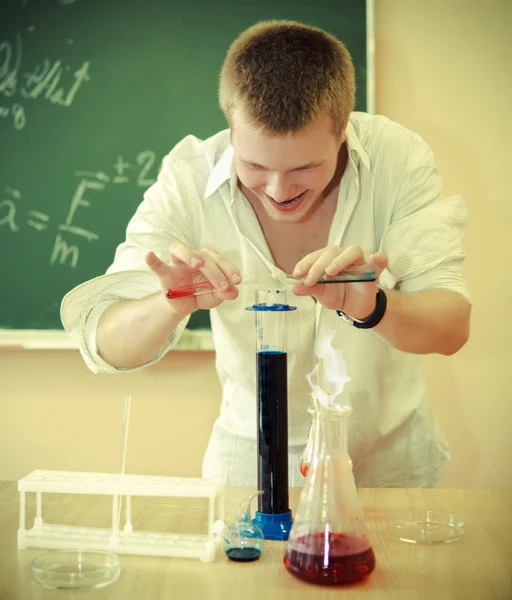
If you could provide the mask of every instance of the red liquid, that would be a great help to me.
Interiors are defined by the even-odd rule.
[[[320,532],[298,538],[294,544],[295,548],[287,550],[284,560],[285,567],[295,576],[309,583],[328,585],[337,585],[354,583],[360,581],[373,571],[375,564],[375,557],[373,551],[367,540],[359,537],[336,533],[327,534]]]
[[[167,289],[166,292],[166,297],[169,299],[175,299],[187,297],[192,297],[194,294],[194,292],[190,290],[184,290],[174,289],[176,290]]]
[[[197,283],[188,285],[181,286],[174,288],[167,289],[165,293],[168,299],[175,299],[187,297],[191,297],[199,293],[203,293],[203,291],[210,292],[215,291],[215,286],[209,281],[202,281]]]

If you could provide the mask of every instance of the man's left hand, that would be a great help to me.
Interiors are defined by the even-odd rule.
[[[298,296],[312,296],[324,307],[333,310],[340,310],[355,319],[363,320],[369,316],[375,309],[378,278],[389,262],[385,253],[379,252],[370,255],[367,261],[361,248],[352,245],[346,248],[335,246],[327,246],[304,257],[296,266],[293,272],[294,277],[304,278],[304,282],[295,284],[291,291]],[[335,284],[329,284],[315,283],[325,276],[334,277],[341,272],[351,270],[372,270],[376,272],[377,280],[373,282],[355,282]]]

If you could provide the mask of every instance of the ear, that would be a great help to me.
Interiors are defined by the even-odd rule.
[[[346,140],[346,136],[344,130],[341,135],[342,136],[337,137],[338,143],[338,152],[340,151],[344,144]]]
[[[338,145],[339,143],[338,149],[342,149],[341,148],[346,141],[346,135],[345,131],[348,124],[348,120],[347,120],[342,129],[341,135],[339,135],[339,136],[335,134],[338,140]]]
[[[343,127],[341,137],[341,145],[345,142],[347,138],[346,135],[346,129],[348,125],[348,118]]]

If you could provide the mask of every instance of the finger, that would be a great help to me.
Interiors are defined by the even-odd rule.
[[[233,286],[224,292],[222,292],[217,290],[213,291],[209,294],[200,295],[196,297],[197,304],[200,309],[207,309],[214,308],[218,306],[225,300],[233,300],[237,298],[239,294],[239,290]]]
[[[309,254],[299,261],[296,265],[293,271],[293,277],[302,277],[308,273],[311,267],[322,254],[326,248],[322,248]]]
[[[232,284],[237,284],[241,282],[241,275],[238,269],[227,259],[214,250],[213,249],[205,248],[200,251],[209,255],[219,268],[224,274],[227,280]]]
[[[177,259],[188,265],[192,266],[194,268],[199,268],[203,266],[203,259],[199,252],[192,249],[187,246],[181,242],[175,240],[170,246],[170,250],[172,257]]]
[[[227,290],[233,283],[237,283],[241,280],[236,278],[240,276],[237,270],[225,259],[213,250],[204,248],[200,250],[193,250],[182,243],[177,241],[170,245],[171,254],[173,258],[178,260],[200,270],[203,275],[219,290]],[[228,281],[228,278],[222,269],[217,263],[217,260],[223,261],[223,265],[227,268],[230,277],[234,277],[234,280]]]
[[[211,254],[211,251],[207,249],[203,249],[197,252],[200,254],[203,266],[198,269],[202,276],[209,282],[219,291],[226,291],[235,283],[230,281],[216,260]],[[236,282],[237,277],[233,274],[233,278]],[[237,282],[241,281],[239,277]]]
[[[378,278],[382,272],[388,265],[388,258],[386,254],[382,252],[378,252],[370,255],[369,259],[374,268]]]
[[[321,299],[325,292],[325,284],[316,284],[312,286],[308,286],[303,283],[296,283],[292,288],[292,293],[298,296],[311,296],[316,298]]]
[[[237,298],[239,294],[239,291],[237,287],[233,286],[232,286],[225,291],[217,291],[213,292],[214,296],[220,300],[222,301],[227,300],[232,300]]]
[[[150,251],[145,257],[145,261],[148,266],[157,276],[161,278],[167,275],[169,271],[169,266],[160,259],[154,252]]]
[[[221,268],[212,254],[213,251],[209,249],[202,249],[198,252],[204,265],[198,269],[214,286],[218,291],[227,291],[232,285],[231,281],[229,281],[226,275]]]
[[[326,272],[326,268],[330,265],[343,250],[338,247],[327,247],[310,268],[304,281],[307,286],[312,286],[324,276]]]
[[[342,251],[339,255],[334,258],[330,264],[326,266],[325,273],[330,276],[334,276],[341,272],[346,270],[353,266],[365,265],[365,258],[362,249],[357,246],[350,246]]]

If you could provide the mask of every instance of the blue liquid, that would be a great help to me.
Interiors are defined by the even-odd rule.
[[[259,511],[268,514],[278,514],[289,511],[288,496],[288,433],[287,410],[287,354],[283,352],[258,352],[257,357],[258,406],[259,445],[258,452],[258,479],[259,489],[265,492],[259,498]]]

